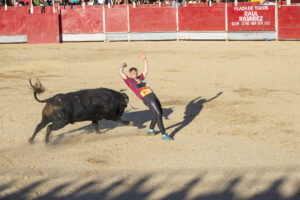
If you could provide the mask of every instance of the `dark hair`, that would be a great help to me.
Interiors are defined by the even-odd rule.
[[[129,72],[136,71],[137,71],[137,68],[133,67],[132,66],[129,70]]]

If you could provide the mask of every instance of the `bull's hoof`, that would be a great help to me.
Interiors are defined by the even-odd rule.
[[[98,130],[99,131],[95,131],[96,134],[100,134],[102,133]]]
[[[34,140],[33,138],[29,138],[28,142],[29,144],[33,144]]]

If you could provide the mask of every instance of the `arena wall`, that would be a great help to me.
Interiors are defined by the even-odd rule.
[[[56,13],[51,13],[53,14],[48,13],[46,14],[37,13],[33,14],[27,14],[26,20],[27,34],[27,41],[29,44],[50,43],[58,43],[60,42],[59,21],[59,15]]]
[[[205,6],[201,6],[195,7],[197,6],[182,7],[178,8],[178,21],[179,39],[186,40],[192,39],[194,40],[198,39],[207,40],[226,40],[226,20],[225,13],[226,15],[225,5],[219,4],[221,5],[209,7]]]
[[[278,36],[280,40],[300,40],[300,6],[283,6],[279,8],[278,9],[278,25],[279,29],[278,32]]]
[[[104,41],[103,14],[103,6],[94,6],[84,9],[79,8],[71,9],[61,9],[60,12],[60,19],[62,37],[62,41]]]
[[[27,9],[18,9],[18,10],[11,11],[13,10],[4,11],[0,11],[0,42],[3,43],[14,43],[27,42],[26,21]]]
[[[120,6],[116,6],[109,8],[107,7],[109,6],[105,6],[104,14],[105,18],[105,22],[104,26],[105,30],[105,39],[108,41],[127,41],[128,39],[129,25],[129,18],[128,9],[129,9],[126,5],[122,5]]]
[[[177,28],[176,15],[176,8],[170,7],[145,7],[135,8],[131,6],[129,8],[129,20],[130,40],[175,40],[177,36],[176,32]]]
[[[235,7],[233,3],[223,4],[212,4],[212,7],[205,4],[187,4],[186,7],[173,7],[164,4],[160,7],[157,5],[138,5],[134,7],[131,5],[109,6],[73,6],[47,7],[43,9],[40,7],[34,7],[32,15],[30,12],[30,7],[8,7],[8,10],[0,9],[0,43],[26,42],[31,43],[42,43],[57,42],[56,38],[58,32],[60,42],[71,41],[120,41],[143,40],[277,40],[300,40],[300,6],[283,6],[281,2],[277,5],[264,6],[257,3],[240,3]],[[47,18],[53,20],[48,23]],[[53,25],[54,29],[47,29]],[[49,40],[47,36],[54,36]]]
[[[268,6],[256,4],[249,5],[240,5],[236,6],[229,4],[227,9],[228,21],[228,39],[231,40],[276,40],[275,10],[275,6]]]

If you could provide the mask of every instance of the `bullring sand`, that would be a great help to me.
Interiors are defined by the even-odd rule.
[[[179,199],[300,199],[300,65],[299,42],[181,42],[72,43],[39,45],[18,44],[0,45],[0,199]],[[121,63],[126,61],[129,66],[136,66],[141,72],[143,63],[139,58],[139,50],[144,50],[149,62],[149,74],[146,80],[160,99],[164,108],[164,122],[169,134],[174,135],[174,141],[168,142],[161,140],[161,136],[146,136],[146,130],[152,115],[139,99],[130,90],[126,91],[134,108],[128,107],[123,118],[134,122],[133,126],[124,126],[116,122],[106,121],[99,122],[103,134],[99,135],[94,133],[90,122],[75,123],[52,133],[50,145],[44,145],[45,128],[38,134],[33,145],[29,145],[27,141],[41,118],[41,112],[44,105],[35,101],[28,83],[28,78],[39,78],[46,88],[46,92],[38,97],[44,99],[58,93],[63,93],[88,88],[105,87],[117,90],[126,89],[126,84],[119,78],[118,69]]]

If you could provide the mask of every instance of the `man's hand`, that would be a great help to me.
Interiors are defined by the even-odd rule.
[[[144,69],[142,73],[143,73],[145,79],[146,75],[147,77],[148,67],[147,60],[145,55],[141,50],[140,55],[141,58],[144,62]]]
[[[127,65],[124,61],[124,63],[122,63],[121,67],[120,65],[119,73],[122,79],[126,79],[127,77],[127,76],[123,71],[124,68],[128,66]]]
[[[123,68],[127,67],[127,63],[123,62],[125,63],[122,63],[121,67]]]
[[[146,59],[146,56],[145,55],[141,50],[140,55],[141,59],[144,60]]]

